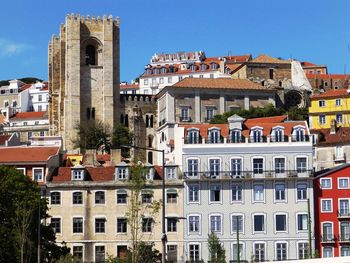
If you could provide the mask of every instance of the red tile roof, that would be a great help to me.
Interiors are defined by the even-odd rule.
[[[283,122],[287,119],[287,115],[281,115],[281,116],[263,117],[259,118],[255,118],[247,119],[244,123],[247,125],[255,125],[261,123],[278,123]]]
[[[120,89],[138,89],[139,88],[139,84],[122,84],[124,85],[120,85]]]
[[[22,85],[19,89],[19,92],[21,92],[25,90],[30,88],[32,85],[33,84],[26,84]]]
[[[257,83],[244,79],[220,78],[186,78],[171,86],[177,88],[218,88],[225,89],[248,90],[262,90],[271,92],[275,92],[272,90],[270,90]]]
[[[317,146],[324,146],[338,144],[350,143],[350,127],[338,127],[335,134],[330,134],[330,129],[314,129],[309,132],[314,133],[318,133],[319,135],[319,140],[317,144]]]
[[[311,100],[315,99],[324,98],[348,97],[350,96],[350,92],[349,94],[348,89],[333,89],[322,93],[315,95],[311,97]]]
[[[311,67],[309,66],[313,67],[318,65],[315,64],[310,62],[304,61],[305,62],[301,62],[301,63],[302,66]]]
[[[114,166],[110,166],[108,167],[85,167],[86,175],[85,179],[88,181],[110,181],[114,180],[115,167]],[[71,167],[59,167],[54,173],[50,181],[53,182],[64,182],[71,181]]]
[[[10,135],[0,135],[0,145],[4,145],[7,140],[12,136]]]
[[[47,113],[46,111],[42,111],[40,112],[21,112],[17,113],[9,119],[13,120],[30,119],[43,119],[47,118]]]
[[[240,62],[238,63],[249,61],[251,59],[251,55],[249,54],[245,54],[247,55],[230,56],[226,56],[226,62],[229,63],[233,63]]]
[[[50,157],[59,154],[59,147],[0,147],[0,164],[21,163],[25,164],[26,163],[43,163],[47,161]]]
[[[0,113],[0,124],[4,123],[6,118],[3,114]]]
[[[96,158],[98,162],[103,162],[110,161],[110,155],[108,154],[98,154],[97,153]]]
[[[274,58],[268,55],[264,54],[260,55],[251,61],[249,62],[260,63],[278,63],[289,64],[292,63],[288,60],[283,60],[276,58]]]
[[[307,72],[306,77],[309,79],[316,79],[314,78],[326,80],[331,79],[348,80],[350,79],[350,75],[346,74],[308,74]]]

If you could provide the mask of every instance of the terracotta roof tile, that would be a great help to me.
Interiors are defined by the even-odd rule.
[[[32,88],[32,84],[26,84],[22,85],[19,89],[19,92],[21,92],[25,90],[30,88],[31,86]]]
[[[108,154],[97,154],[96,156],[96,160],[99,162],[103,162],[110,161],[110,155]]]
[[[43,111],[39,112],[21,112],[17,113],[9,119],[13,120],[16,119],[16,120],[25,119],[40,119],[47,118],[47,113],[46,111]]]
[[[321,79],[326,80],[335,79],[344,80],[348,80],[350,79],[350,75],[346,74],[311,74],[307,73],[306,76],[309,79]]]
[[[261,54],[263,55],[260,55],[251,61],[249,62],[262,63],[279,63],[290,64],[291,62],[287,60],[283,60],[271,57],[271,56],[265,54]]]
[[[3,114],[0,113],[0,124],[4,123],[6,118]]]
[[[251,59],[251,55],[250,54],[246,54],[246,55],[228,56],[226,58],[226,62],[229,63],[238,63],[236,62],[240,63],[248,61]]]
[[[186,78],[182,80],[173,85],[172,87],[179,88],[220,88],[225,89],[248,90],[263,90],[273,92],[275,91],[271,90],[270,90],[266,88],[261,85],[245,79],[220,78]]]
[[[12,136],[10,135],[0,135],[0,145],[4,145],[7,140]]]
[[[122,84],[124,85],[120,85],[120,89],[138,89],[139,88],[139,84]]]
[[[348,97],[350,96],[350,92],[349,94],[348,89],[333,89],[322,93],[315,95],[311,97],[311,100],[316,99],[323,98],[327,98],[344,97]]]
[[[59,147],[1,147],[0,150],[0,164],[15,163],[27,163],[46,162],[49,158],[50,156],[57,155],[59,152]]]
[[[319,135],[319,140],[317,144],[319,146],[323,146],[335,144],[339,144],[350,143],[350,127],[338,127],[336,133],[334,134],[330,134],[330,129],[314,129],[309,132],[314,133],[318,133]]]

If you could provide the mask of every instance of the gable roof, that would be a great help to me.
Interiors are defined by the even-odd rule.
[[[179,88],[194,88],[213,89],[217,88],[224,89],[249,90],[257,90],[273,92],[275,91],[266,88],[259,84],[246,79],[219,78],[185,78],[170,87]]]
[[[349,94],[348,89],[332,89],[325,92],[315,95],[311,97],[311,100],[322,98],[335,98],[344,97],[348,97],[350,96],[350,92]]]
[[[17,147],[0,147],[0,164],[16,164],[39,163],[45,163],[51,156],[58,155],[60,147],[27,147],[19,146]]]
[[[314,178],[317,179],[318,179],[329,175],[339,171],[343,169],[348,168],[350,165],[350,163],[347,163],[340,165],[330,169],[326,169],[322,171],[317,172],[318,175]]]
[[[276,58],[274,58],[268,55],[264,54],[260,55],[251,61],[249,62],[258,63],[277,63],[290,64],[291,62],[287,60],[283,60]]]

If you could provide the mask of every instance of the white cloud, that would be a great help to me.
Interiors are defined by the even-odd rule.
[[[15,55],[20,54],[25,51],[29,49],[30,49],[31,46],[27,44],[23,43],[15,42],[8,39],[0,38],[0,57],[9,57]]]

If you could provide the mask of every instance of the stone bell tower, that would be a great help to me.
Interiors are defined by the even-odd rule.
[[[112,129],[119,120],[119,104],[120,62],[119,27],[120,23],[119,18],[113,19],[112,16],[102,18],[98,17],[83,16],[71,14],[66,16],[65,24],[61,24],[59,37],[53,36],[49,44],[49,81],[50,101],[49,108],[50,130],[50,135],[62,135],[64,146],[69,152],[74,150],[72,141],[76,138],[77,133],[75,128],[77,124],[83,124],[89,121],[95,120],[99,120],[108,125]]]

